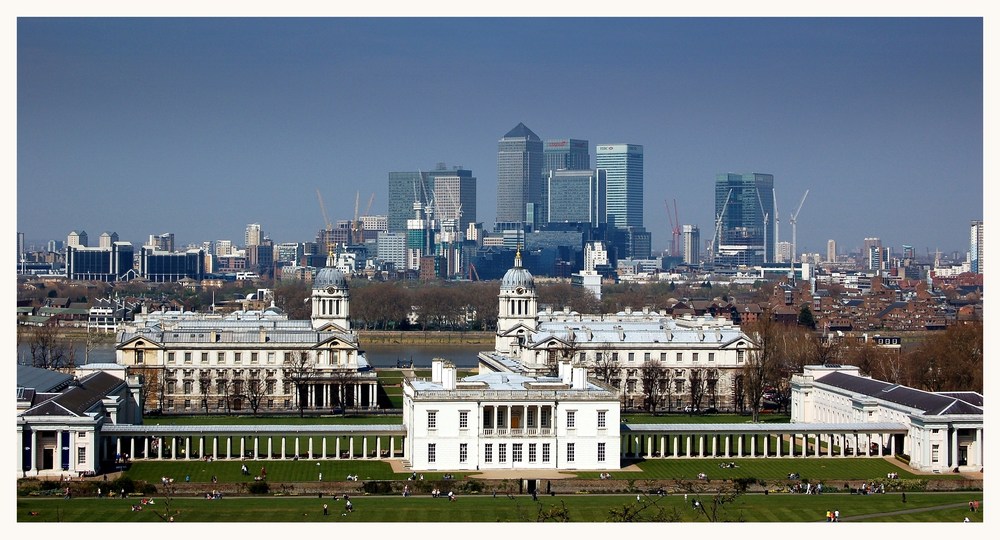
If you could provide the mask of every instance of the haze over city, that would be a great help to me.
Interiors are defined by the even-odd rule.
[[[625,143],[644,146],[644,221],[656,252],[666,248],[671,236],[665,201],[676,202],[681,223],[698,225],[706,239],[714,227],[714,184],[717,173],[773,173],[782,241],[792,238],[787,219],[809,189],[798,219],[798,251],[823,253],[830,238],[845,250],[859,250],[865,237],[879,237],[886,246],[913,245],[917,253],[968,250],[969,220],[983,218],[983,23],[979,18],[350,18],[176,19],[20,18],[17,23],[17,228],[30,244],[65,239],[69,231],[112,232],[140,246],[150,234],[174,232],[179,246],[224,238],[240,243],[247,223],[258,223],[274,242],[312,240],[325,223],[315,191],[321,191],[330,220],[352,218],[357,195],[363,208],[374,192],[371,214],[386,213],[388,172],[463,166],[478,179],[478,219],[490,230],[496,213],[497,141],[521,121],[542,139],[577,138],[595,145]]]

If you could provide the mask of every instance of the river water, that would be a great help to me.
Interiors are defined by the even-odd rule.
[[[397,367],[397,362],[412,362],[414,368],[430,368],[433,358],[442,358],[450,361],[458,368],[474,368],[478,366],[477,354],[481,351],[487,349],[490,345],[419,345],[373,344],[364,348],[369,363],[376,368],[389,367]],[[78,364],[91,363],[115,363],[114,345],[106,344],[96,347],[87,352],[81,344],[76,349],[76,360]],[[25,345],[18,345],[18,364],[30,364],[30,349]]]

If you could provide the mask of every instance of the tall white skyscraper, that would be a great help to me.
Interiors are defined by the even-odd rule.
[[[970,268],[973,273],[984,274],[984,267],[983,248],[984,250],[983,229],[984,224],[982,220],[972,220],[971,225],[970,250]]]
[[[827,245],[826,262],[831,263],[836,262],[836,241],[832,239],[828,239]]]
[[[596,145],[596,168],[606,170],[606,209],[607,221],[610,225],[613,218],[615,228],[643,227],[643,146],[632,144],[612,144],[608,145]]]
[[[682,232],[683,258],[684,263],[691,265],[696,265],[700,264],[700,233],[698,225],[682,225]]]

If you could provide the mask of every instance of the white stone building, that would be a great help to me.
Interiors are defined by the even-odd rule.
[[[589,367],[593,377],[597,366],[611,367],[616,374],[608,381],[621,392],[624,406],[639,406],[643,401],[641,369],[653,362],[666,370],[666,385],[660,393],[664,408],[678,409],[691,404],[693,379],[704,381],[700,407],[733,408],[737,386],[748,354],[755,347],[750,338],[728,319],[707,316],[675,318],[662,313],[630,310],[614,314],[583,314],[567,311],[539,310],[533,275],[522,267],[519,253],[515,258],[515,266],[506,273],[501,283],[495,351],[479,354],[480,371],[514,372],[529,376],[553,374],[559,361],[568,360]]]
[[[344,274],[335,268],[327,267],[320,270],[314,279],[310,301],[312,309],[311,320],[290,320],[276,308],[234,313],[223,317],[208,314],[176,313],[147,314],[137,317],[138,325],[119,331],[116,352],[117,363],[125,366],[129,374],[142,375],[147,387],[146,410],[159,409],[166,413],[209,413],[276,412],[298,410],[300,403],[308,411],[330,411],[337,408],[376,408],[378,404],[377,377],[359,346],[357,334],[350,327],[350,293]]]
[[[984,448],[983,421],[983,395],[975,392],[928,392],[901,385],[860,376],[858,368],[853,366],[826,365],[822,366],[805,366],[803,374],[792,377],[791,423],[812,424],[854,424],[859,432],[865,432],[865,425],[896,424],[905,429],[905,434],[886,435],[864,443],[878,447],[878,453],[904,454],[910,457],[909,465],[914,469],[939,472],[959,471],[980,471],[983,467]],[[857,442],[847,440],[840,443],[858,449]]]
[[[141,388],[137,380],[125,381],[108,372],[98,371],[79,377],[44,369],[18,365],[16,404],[17,473],[19,477],[38,476],[56,476],[77,477],[100,470],[100,463],[108,457],[100,455],[100,435],[103,426],[111,424],[133,424],[141,422],[141,411],[138,404]]]
[[[513,373],[485,373],[457,380],[455,366],[440,360],[434,360],[431,380],[407,379],[403,387],[403,423],[407,432],[405,452],[413,470],[451,470],[462,471],[516,469],[549,469],[616,470],[620,468],[620,423],[618,397],[614,390],[587,379],[586,368],[561,363],[559,377],[531,377]]]

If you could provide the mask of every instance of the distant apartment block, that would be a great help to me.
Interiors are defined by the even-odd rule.
[[[984,224],[982,220],[974,220],[971,222],[970,235],[970,268],[973,273],[981,274],[985,274],[984,257],[984,247],[983,230]]]

